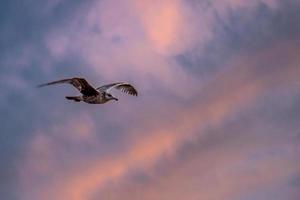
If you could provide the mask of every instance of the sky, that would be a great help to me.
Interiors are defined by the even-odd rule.
[[[0,120],[1,124],[0,139],[0,197],[6,200],[94,200],[99,199],[120,200],[300,200],[300,69],[300,2],[296,0],[158,0],[21,0],[5,0],[0,2]],[[67,101],[64,96],[79,94],[70,84],[36,89],[37,84],[70,77],[84,77],[95,87],[114,82],[125,81],[135,85],[140,95],[134,98],[119,91],[112,92],[120,101],[94,105]]]

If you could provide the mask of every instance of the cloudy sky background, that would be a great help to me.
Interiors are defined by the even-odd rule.
[[[88,1],[70,0],[16,0],[0,2],[0,119],[1,123],[0,146],[0,197],[7,200],[66,200],[94,200],[99,199],[120,200],[221,200],[298,200],[300,196],[300,96],[300,2],[293,0],[210,0],[92,0]],[[137,87],[140,95],[136,98],[114,91],[121,101],[101,105],[92,105],[65,101],[64,96],[78,93],[69,85],[37,89],[36,84],[73,76],[85,77],[95,86],[117,81],[128,81]]]

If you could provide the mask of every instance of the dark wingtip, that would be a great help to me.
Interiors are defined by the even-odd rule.
[[[138,96],[138,92],[133,86],[133,92],[132,90],[130,94],[137,97]]]
[[[40,84],[35,87],[39,88],[43,87],[48,85],[47,84]]]

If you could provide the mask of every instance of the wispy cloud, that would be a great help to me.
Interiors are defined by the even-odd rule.
[[[176,160],[176,152],[184,146],[185,144],[205,135],[206,128],[211,126],[215,127],[222,126],[229,118],[233,119],[237,117],[237,112],[242,112],[250,106],[262,95],[267,92],[278,89],[278,87],[295,86],[300,86],[297,82],[297,78],[300,73],[299,69],[296,67],[297,59],[293,59],[295,63],[289,63],[287,61],[294,55],[288,51],[295,50],[289,45],[285,48],[271,49],[264,52],[260,52],[249,58],[240,60],[236,66],[231,67],[231,70],[221,73],[205,87],[202,90],[198,95],[203,96],[196,99],[189,105],[181,106],[179,110],[170,112],[168,117],[173,120],[172,124],[168,124],[168,119],[161,119],[154,129],[144,130],[144,127],[137,127],[132,130],[134,138],[127,139],[130,146],[117,154],[110,157],[93,157],[89,159],[83,158],[79,155],[72,158],[67,157],[70,152],[77,153],[73,146],[77,146],[77,143],[70,143],[79,136],[84,136],[96,130],[91,130],[85,125],[91,124],[90,120],[81,122],[70,122],[76,124],[69,126],[61,126],[57,131],[59,137],[50,137],[54,145],[46,154],[55,155],[49,160],[59,165],[52,168],[53,173],[57,173],[60,178],[50,181],[50,185],[40,186],[37,193],[32,196],[27,197],[28,199],[46,197],[53,198],[53,194],[57,194],[56,198],[69,199],[86,199],[98,189],[107,185],[110,181],[123,180],[126,175],[136,168],[141,169],[146,173],[162,158],[166,156]],[[284,69],[276,70],[276,66],[263,68],[260,64],[265,61],[269,63],[268,56],[277,54],[284,55],[286,65]],[[48,145],[44,145],[44,141],[38,134],[36,139],[38,143],[33,142],[33,152],[27,157],[31,160],[29,170],[34,166],[38,166],[39,156],[32,160],[37,152],[43,152],[40,148],[36,149],[36,145],[40,146],[44,149]],[[275,172],[273,173],[268,169],[270,173],[269,179],[264,171],[270,164],[265,160],[261,160],[262,171],[255,170],[257,173],[264,174],[264,181],[270,181],[281,178],[279,175],[274,177],[273,174],[281,172],[282,166],[278,168],[274,168]],[[208,197],[216,199],[236,187],[236,182],[232,185],[225,186],[221,181],[220,186],[220,193],[213,195],[209,192]],[[231,151],[227,151],[219,158],[221,162],[225,162],[232,163],[229,158],[233,155]],[[248,179],[245,184],[255,185],[262,182],[258,176]],[[36,174],[34,169],[31,179],[35,180],[39,180],[48,174],[49,170],[41,174]],[[232,158],[236,162],[234,168],[243,163],[237,162],[244,155],[243,152],[236,158]],[[292,173],[298,170],[296,163],[288,167]],[[226,171],[221,174],[228,177],[230,172]],[[24,174],[29,174],[26,168],[22,168]],[[249,63],[244,66],[239,66],[240,63]],[[251,60],[257,60],[257,56],[260,58],[258,63]],[[96,150],[96,146],[91,145],[90,147]],[[67,134],[66,140],[62,142],[63,138]],[[64,164],[60,164],[61,160],[65,160]],[[148,110],[148,114],[155,112]],[[94,141],[95,137],[88,140]],[[238,180],[241,175],[236,175]],[[50,162],[45,160],[44,164]],[[257,145],[253,141],[252,145]],[[289,172],[285,172],[283,176],[287,174]],[[223,179],[227,179],[227,177],[219,178]],[[44,159],[48,156],[42,156]],[[176,117],[172,117],[175,113]],[[260,131],[259,127],[256,131]],[[42,145],[38,144],[42,141]],[[246,186],[243,190],[247,190]],[[145,196],[149,196],[146,192]]]
[[[285,3],[274,0],[241,1],[237,0],[215,1],[171,0],[159,1],[139,1],[135,0],[117,1],[104,0],[78,4],[67,1],[55,1],[42,4],[32,1],[27,8],[30,15],[13,21],[29,21],[32,27],[39,25],[38,15],[43,19],[53,16],[33,37],[26,37],[25,33],[33,33],[33,29],[22,30],[11,25],[12,30],[20,30],[25,36],[19,37],[20,44],[13,43],[16,48],[6,48],[1,64],[5,66],[1,71],[3,95],[0,99],[0,112],[9,114],[3,116],[5,141],[0,148],[5,148],[5,152],[18,152],[7,165],[15,166],[14,174],[7,178],[17,184],[17,190],[11,189],[12,196],[22,199],[72,199],[76,200],[91,199],[197,199],[246,199],[254,196],[260,198],[263,194],[267,197],[282,185],[284,195],[290,193],[289,200],[296,200],[299,194],[288,182],[293,174],[299,173],[299,126],[297,122],[300,116],[298,107],[299,97],[299,37],[290,16],[297,17],[291,7],[300,6],[290,1]],[[38,91],[34,86],[39,82],[73,75],[86,77],[94,85],[123,79],[134,84],[141,94],[137,99],[123,95],[120,102],[97,106],[65,102],[62,96],[76,91],[69,86],[53,87]],[[278,31],[276,21],[284,30]]]

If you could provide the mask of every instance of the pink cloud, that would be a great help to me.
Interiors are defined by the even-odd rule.
[[[20,182],[24,199],[65,199],[80,200],[87,199],[108,186],[110,182],[125,183],[120,185],[120,193],[116,194],[112,191],[103,194],[110,194],[112,199],[131,199],[131,194],[126,194],[126,189],[132,185],[137,186],[143,199],[173,199],[194,198],[219,199],[224,196],[232,198],[237,189],[244,191],[250,187],[271,182],[297,170],[294,165],[290,166],[273,160],[259,160],[256,164],[259,168],[254,170],[258,175],[253,178],[233,169],[241,164],[240,161],[251,153],[252,146],[247,146],[239,152],[235,152],[237,148],[224,147],[220,149],[213,149],[206,154],[194,155],[189,163],[173,170],[164,178],[158,177],[150,187],[145,189],[134,183],[126,184],[126,177],[132,170],[139,169],[148,175],[153,172],[156,165],[163,156],[176,161],[178,150],[190,142],[203,137],[206,128],[210,126],[220,127],[229,118],[234,118],[236,114],[254,103],[258,97],[277,88],[299,86],[298,49],[297,45],[288,43],[247,56],[237,55],[230,65],[218,72],[206,82],[183,69],[175,62],[173,56],[197,45],[209,42],[214,36],[212,32],[214,24],[214,8],[225,18],[230,7],[237,9],[241,7],[251,9],[261,2],[275,8],[277,1],[255,1],[248,2],[232,0],[222,1],[212,1],[213,7],[199,5],[192,8],[183,1],[142,1],[130,0],[124,1],[103,1],[95,3],[84,17],[81,12],[68,27],[49,33],[46,43],[54,58],[60,59],[72,52],[81,56],[87,63],[87,69],[98,74],[101,80],[129,79],[135,82],[146,97],[148,91],[167,89],[177,99],[190,100],[185,104],[176,104],[172,101],[151,107],[158,100],[142,103],[144,113],[139,112],[142,124],[132,125],[126,131],[125,147],[120,151],[104,156],[95,156],[101,143],[97,140],[97,127],[95,121],[86,113],[79,113],[82,117],[75,116],[45,131],[37,131],[28,146],[25,162],[25,166],[20,167]],[[277,67],[272,70],[270,66],[262,66],[260,60],[270,63],[278,57],[285,57],[284,67]],[[77,155],[76,149],[82,146],[88,146],[92,154]],[[121,113],[108,113],[106,117],[112,117],[115,124],[119,115],[123,117],[120,121],[129,118]],[[198,170],[209,174],[201,174],[205,181],[198,180],[192,173]],[[123,108],[119,105],[120,110],[128,114],[132,108]],[[179,184],[177,180],[184,180],[187,186]],[[255,141],[251,145],[262,147],[259,142]],[[163,118],[158,113],[167,110]],[[280,165],[269,170],[269,165]],[[282,171],[283,167],[289,168],[287,172]],[[135,105],[135,101],[126,105]],[[150,120],[148,116],[156,116]],[[242,174],[243,180],[238,180]],[[197,183],[202,187],[196,188]],[[263,181],[259,175],[265,177]]]
[[[216,25],[215,11],[226,20],[230,11],[229,7],[233,7],[237,9],[240,7],[246,7],[250,9],[263,2],[270,6],[274,6],[276,1],[269,0],[261,1],[253,1],[246,3],[243,1],[232,0],[222,1],[213,1],[211,5],[207,7],[204,3],[200,3],[189,4],[183,1],[179,0],[172,1],[168,0],[162,1],[142,1],[128,0],[115,2],[107,1],[96,2],[94,6],[89,9],[84,9],[85,14],[79,13],[69,25],[59,30],[52,31],[47,38],[46,42],[54,57],[60,58],[67,55],[71,52],[80,55],[86,62],[90,71],[92,70],[99,75],[99,79],[130,79],[134,80],[144,89],[149,89],[154,88],[152,84],[155,79],[159,81],[162,87],[166,87],[176,95],[183,97],[192,95],[185,88],[190,87],[199,88],[194,85],[199,84],[199,79],[189,74],[175,61],[173,56],[184,52],[195,47],[203,47],[208,43],[213,40],[215,34],[214,29]]]
[[[25,199],[72,199],[76,200],[87,199],[97,191],[105,187],[110,181],[122,181],[131,170],[142,169],[145,173],[149,173],[161,158],[165,156],[176,160],[176,152],[185,144],[203,136],[202,131],[209,126],[220,126],[229,118],[233,117],[240,111],[254,103],[259,96],[280,87],[292,86],[299,83],[298,79],[300,72],[297,66],[299,60],[294,52],[298,51],[297,45],[288,43],[262,51],[248,57],[241,57],[223,72],[219,73],[198,91],[195,95],[201,95],[195,101],[171,111],[168,115],[173,122],[169,123],[167,119],[160,119],[153,129],[142,126],[134,127],[128,131],[128,137],[125,142],[129,144],[124,150],[108,157],[99,157],[84,155],[77,155],[74,160],[67,157],[69,151],[74,152],[75,147],[86,144],[90,145],[91,151],[97,151],[98,144],[95,140],[95,130],[93,120],[87,116],[79,120],[75,118],[64,124],[53,128],[52,133],[37,135],[29,146],[28,156],[26,158],[28,165],[21,167],[21,181],[25,189]],[[201,191],[208,198],[217,199],[221,196],[230,196],[236,187],[243,191],[252,185],[271,182],[275,179],[281,179],[279,175],[275,177],[272,176],[281,172],[282,167],[274,168],[274,172],[268,171],[266,167],[270,165],[264,161],[258,164],[260,174],[264,174],[265,181],[258,178],[246,177],[246,188],[244,188],[245,182],[236,183],[237,178],[231,183],[226,184],[219,179],[227,179],[236,173],[230,169],[224,169],[217,167],[226,163],[236,163],[244,156],[243,151],[232,158],[232,151],[220,152],[216,149],[211,152],[215,161],[219,153],[220,163],[214,165],[216,172],[221,174],[210,187],[216,184],[220,187],[216,193]],[[271,57],[282,55],[286,64],[284,69],[277,67],[273,70],[268,66],[262,66],[260,61],[264,60],[272,63]],[[178,189],[176,184],[172,185],[178,175],[170,176],[170,184],[162,180],[163,184],[170,185],[170,191],[164,194],[169,198],[174,197],[173,191]],[[145,191],[143,196],[155,198],[160,190],[154,186],[153,191]],[[207,162],[210,156],[208,151],[208,155],[200,159],[197,163]],[[196,195],[185,188],[182,194]],[[289,168],[292,173],[296,171],[294,165]],[[147,114],[156,112],[149,109]],[[42,178],[45,184],[39,184]],[[28,180],[34,181],[28,185]],[[274,164],[278,161],[269,161]],[[187,172],[184,168],[183,175]],[[239,183],[244,186],[238,187]],[[38,187],[33,190],[33,186]],[[283,172],[282,176],[287,175]],[[64,160],[65,164],[60,162]],[[206,188],[202,181],[203,187]]]

